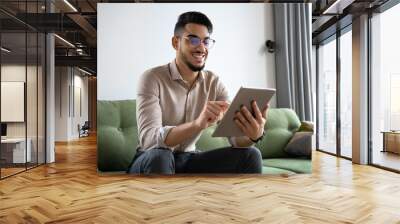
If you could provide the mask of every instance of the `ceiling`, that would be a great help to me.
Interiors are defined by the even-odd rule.
[[[13,47],[23,46],[25,39],[17,32],[25,31],[27,28],[32,31],[47,32],[55,32],[60,38],[55,38],[56,50],[56,65],[65,65],[86,67],[95,73],[96,69],[97,45],[96,41],[97,19],[97,3],[123,3],[146,2],[216,2],[215,0],[170,1],[160,0],[151,1],[147,0],[55,0],[47,0],[47,9],[45,0],[1,0],[0,5],[0,16],[1,28],[3,33],[9,33],[3,38],[9,38],[15,42]],[[345,26],[351,23],[351,18],[367,10],[372,9],[386,2],[387,0],[319,0],[305,1],[289,0],[288,2],[312,2],[312,32],[314,44],[335,33],[338,26]],[[217,2],[263,2],[264,1],[224,0],[217,0]],[[36,46],[29,44],[27,52],[30,52]],[[283,2],[277,0],[267,1],[270,2]],[[72,44],[67,43],[61,39],[66,40]]]

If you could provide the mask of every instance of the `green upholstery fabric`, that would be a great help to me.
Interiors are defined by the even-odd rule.
[[[271,175],[279,175],[283,174],[292,175],[297,173],[287,170],[273,167],[263,166],[262,170],[262,174]]]
[[[296,114],[293,110],[287,109],[276,109],[272,108],[268,110],[267,122],[265,126],[265,136],[261,142],[257,143],[256,147],[260,149],[262,153],[263,158],[274,158],[291,157],[283,150],[293,135],[295,131],[297,131],[301,123]]]
[[[217,126],[210,126],[210,127],[204,130],[203,130],[202,134],[199,139],[196,143],[196,149],[198,149],[204,151],[208,151],[214,149],[231,146],[227,138],[219,137],[213,138],[212,135],[216,127]]]
[[[273,167],[286,170],[292,171],[296,173],[311,173],[312,171],[312,164],[310,159],[294,158],[282,158],[276,159],[278,158],[274,158],[272,159],[264,159],[263,161],[263,165],[269,167]]]
[[[136,119],[136,105],[135,100],[122,100],[120,101],[98,101],[97,106],[98,112],[97,123],[98,127],[97,134],[97,147],[98,169],[101,171],[122,171],[127,169],[136,151],[136,147],[138,144],[138,135]]]
[[[138,135],[136,119],[136,104],[135,100],[121,100],[119,101],[98,101],[97,110],[97,132],[98,170],[103,172],[110,171],[126,171],[132,159],[135,154],[138,143]],[[263,140],[256,145],[262,152],[264,168],[262,173],[269,174],[280,174],[311,173],[311,159],[290,158],[283,150],[293,135],[299,128],[301,124],[295,112],[289,109],[280,109],[270,108],[268,115],[268,120],[264,130],[266,134]],[[205,151],[223,147],[230,146],[229,141],[225,138],[213,138],[211,136],[215,129],[215,125],[203,131],[201,136],[196,145],[197,149]]]

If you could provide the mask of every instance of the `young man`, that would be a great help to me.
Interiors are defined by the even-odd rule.
[[[204,14],[197,12],[187,12],[180,15],[174,29],[174,35],[172,39],[172,45],[176,51],[176,58],[168,64],[147,70],[141,77],[138,84],[137,101],[137,118],[140,144],[132,164],[129,173],[160,174],[189,173],[262,173],[262,159],[260,151],[256,147],[251,147],[263,134],[267,108],[261,113],[255,102],[251,103],[256,116],[253,116],[247,108],[243,106],[236,114],[235,121],[246,136],[228,138],[233,147],[221,148],[205,152],[195,151],[195,144],[203,130],[220,120],[229,106],[227,90],[217,76],[210,71],[203,70],[210,49],[215,42],[210,36],[212,32],[212,23]]]

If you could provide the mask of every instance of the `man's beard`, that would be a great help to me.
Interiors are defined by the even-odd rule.
[[[189,62],[189,61],[183,53],[181,52],[182,57],[184,62],[189,68],[191,70],[194,72],[198,72],[204,69],[205,65],[205,64],[204,62],[202,66],[196,66]]]

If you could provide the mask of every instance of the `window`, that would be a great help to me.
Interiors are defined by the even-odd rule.
[[[340,122],[341,120],[340,127],[340,154],[345,157],[352,158],[352,34],[351,30],[341,35],[340,40]]]
[[[400,20],[400,5],[397,5],[379,14],[375,14],[371,19],[371,57],[372,61],[371,66],[371,108],[370,115],[371,119],[372,155],[372,163],[376,165],[387,167],[393,169],[400,170],[400,155],[386,150],[387,149],[384,145],[384,132],[399,131],[400,127],[400,63],[399,59],[400,45],[400,33],[397,28]],[[394,148],[400,148],[400,141],[396,145]],[[397,134],[400,136],[400,132]]]
[[[318,140],[318,150],[334,154],[341,157],[351,159],[352,155],[352,27],[350,24],[335,35],[321,42],[318,49],[318,112]]]
[[[319,46],[318,51],[318,98],[318,149],[332,153],[336,153],[336,92],[336,41],[335,39],[324,44]]]

